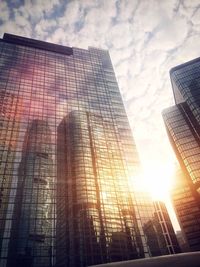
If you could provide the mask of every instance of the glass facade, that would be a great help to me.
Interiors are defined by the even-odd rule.
[[[164,203],[164,202],[159,201],[155,201],[154,203],[155,213],[155,220],[154,218],[155,223],[158,233],[162,233],[162,241],[163,245],[160,245],[162,254],[172,254],[179,253],[181,252],[175,233],[166,207]],[[164,251],[162,251],[163,250],[164,248]]]
[[[191,251],[199,251],[200,249],[200,208],[198,198],[191,183],[188,180],[188,178],[180,169],[177,173],[176,178],[176,182],[172,192],[172,199],[175,209],[179,222],[180,225],[183,230],[184,239],[186,240],[189,247]]]
[[[71,111],[58,127],[58,150],[65,155],[65,161],[58,159],[58,196],[60,196],[58,203],[57,215],[60,220],[60,224],[64,224],[69,240],[67,249],[62,251],[67,256],[64,251],[70,251],[68,262],[74,261],[74,266],[78,266],[96,264],[102,261],[115,261],[141,257],[144,255],[142,240],[140,236],[140,230],[128,185],[128,180],[126,177],[126,171],[123,163],[123,156],[119,138],[111,119],[99,115],[84,111]],[[61,242],[62,237],[67,238],[61,233],[58,242]],[[61,253],[59,245],[59,249],[58,253]],[[61,259],[65,258],[60,255]]]
[[[139,166],[139,160],[129,124],[108,52],[104,50],[93,48],[87,50],[56,45],[21,37],[5,34],[0,43],[0,158],[1,185],[0,202],[0,267],[20,267],[24,266],[39,267],[53,266],[57,267],[68,266],[72,267],[85,266],[100,263],[147,257],[153,255],[147,242],[141,210],[146,211],[146,217],[151,215],[147,208],[143,204],[146,198],[145,194],[141,195],[139,201],[129,183],[130,178],[137,179],[137,173]]]
[[[176,104],[178,104],[183,101],[186,102],[193,115],[196,119],[199,125],[200,123],[200,94],[199,90],[200,86],[200,77],[199,73],[200,63],[200,59],[198,58],[196,59],[176,67],[171,70],[170,73]],[[176,92],[179,91],[179,98]]]
[[[182,183],[178,182],[174,191],[173,200],[178,219],[185,235],[191,250],[199,250],[200,246],[199,232],[200,222],[197,218],[198,216],[200,205],[200,127],[200,76],[199,74],[200,62],[199,58],[173,68],[170,73],[175,100],[176,105],[163,111],[163,116],[168,136],[181,167],[184,174],[182,176]],[[181,181],[180,177],[176,179]],[[186,205],[185,203],[189,201]]]
[[[198,187],[200,180],[200,145],[197,132],[193,123],[194,118],[188,107],[186,103],[182,103],[167,109],[163,112],[163,116],[170,140],[174,148],[179,161],[184,168],[185,172],[190,176],[193,183]]]
[[[17,201],[15,204],[13,216],[14,223],[12,227],[9,256],[10,267],[11,266],[31,265],[34,260],[34,266],[49,266],[50,261],[49,257],[52,253],[53,240],[55,233],[53,206],[54,196],[53,171],[53,167],[51,143],[51,132],[47,122],[42,120],[34,119],[31,123],[25,135],[23,146],[22,157],[18,171],[18,182],[16,196]]]
[[[174,230],[165,205],[162,201],[154,201],[144,192],[134,192],[137,196],[137,202],[140,203],[140,209],[139,211],[142,222],[142,226],[145,234],[148,246],[150,250],[151,256],[159,256],[163,255],[179,253],[180,249]]]

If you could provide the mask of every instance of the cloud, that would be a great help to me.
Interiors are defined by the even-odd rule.
[[[196,9],[191,18],[191,22],[196,25],[199,25],[200,23],[200,18],[199,20],[200,16],[200,7],[199,5],[198,9]]]
[[[54,29],[57,28],[57,24],[55,20],[43,19],[41,19],[37,25],[35,27],[35,32],[37,33],[38,37],[38,39],[45,40]],[[59,43],[59,40],[55,40],[55,42]]]
[[[121,22],[125,21],[125,22],[129,21],[130,22],[132,21],[134,16],[134,12],[135,12],[139,4],[139,0],[133,1],[125,0],[123,1],[119,1],[118,4],[118,9],[117,20]]]
[[[46,16],[50,16],[53,12],[56,7],[60,4],[59,0],[44,1],[34,0],[26,0],[24,5],[21,5],[21,6],[17,8],[23,17],[29,17],[32,23],[36,22],[40,19]],[[51,17],[50,19],[52,19]]]
[[[5,1],[1,1],[3,2],[0,2],[0,6],[1,14],[0,21],[4,22],[8,20],[9,18],[10,13],[9,10],[7,3]]]
[[[183,18],[177,15],[176,16],[176,20],[175,18],[172,22],[168,19],[163,20],[162,23],[156,31],[154,36],[149,43],[149,49],[154,50],[156,49],[163,50],[167,51],[171,49],[174,49],[180,45],[181,45],[187,36],[189,28],[187,25],[187,21]]]

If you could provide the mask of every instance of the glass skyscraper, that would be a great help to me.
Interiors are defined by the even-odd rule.
[[[139,166],[138,156],[109,55],[107,51],[95,48],[83,49],[66,47],[8,34],[0,40],[0,164],[1,181],[0,202],[0,266],[5,267],[20,267],[24,266],[39,267],[68,267],[87,266],[100,263],[133,259],[152,256],[152,250],[147,243],[147,236],[144,230],[144,218],[139,214],[144,211],[146,219],[153,216],[154,209],[149,210],[143,203],[146,199],[146,195],[141,193],[139,199],[130,186],[129,179],[136,179]]]
[[[163,116],[169,138],[183,172],[181,176],[177,174],[177,183],[173,195],[173,200],[176,212],[181,226],[191,250],[200,250],[200,221],[199,217],[200,207],[200,59],[198,58],[173,68],[170,72],[171,81],[176,105],[163,111]]]

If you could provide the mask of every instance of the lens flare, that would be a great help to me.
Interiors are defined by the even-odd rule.
[[[145,191],[151,194],[152,198],[155,200],[161,200],[165,201],[169,196],[169,192],[172,187],[173,182],[174,166],[173,164],[156,164],[152,163],[154,164],[148,164],[144,165],[142,170],[134,177],[131,177],[130,182],[131,187],[132,186],[133,190],[140,191]]]

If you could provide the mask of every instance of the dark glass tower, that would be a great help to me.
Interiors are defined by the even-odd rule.
[[[200,60],[199,58],[173,68],[170,72],[170,74],[174,95],[176,105],[163,111],[163,116],[169,138],[176,155],[184,174],[180,178],[179,174],[177,178],[179,182],[177,184],[173,194],[175,209],[181,226],[191,250],[200,250],[200,237],[199,233],[200,225],[199,215],[200,199],[200,74]],[[180,203],[185,204],[180,208]]]
[[[0,258],[0,266],[4,267],[11,266],[19,267],[25,266],[38,267],[85,266],[100,263],[147,257],[152,256],[144,229],[143,219],[140,215],[141,210],[146,213],[146,220],[150,213],[143,203],[147,199],[144,193],[139,201],[134,189],[130,187],[129,178],[136,179],[139,166],[139,160],[129,124],[108,52],[104,50],[92,48],[87,50],[62,46],[17,36],[6,34],[0,41],[0,105],[1,115],[0,126],[2,130],[0,134],[1,177],[0,242],[1,249]]]
[[[9,266],[50,266],[52,252],[54,231],[53,230],[53,204],[54,196],[52,174],[52,159],[51,136],[51,131],[46,121],[38,120],[33,120],[30,124],[24,139],[22,155],[22,159],[19,166],[18,186],[16,196],[17,202],[16,202],[13,216],[14,222],[12,229],[9,256]]]

